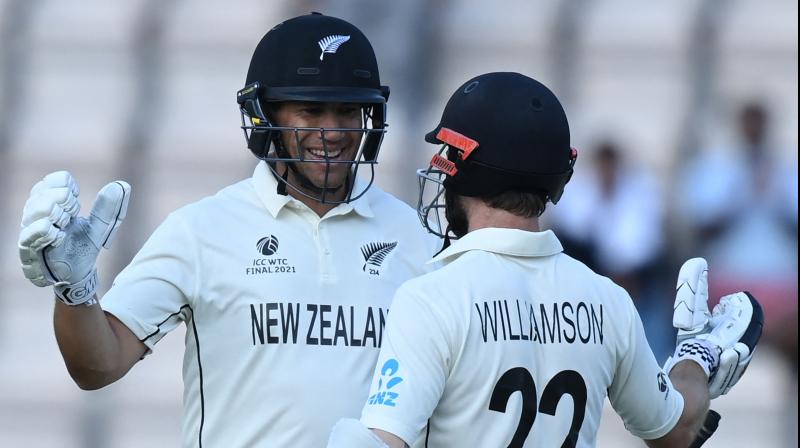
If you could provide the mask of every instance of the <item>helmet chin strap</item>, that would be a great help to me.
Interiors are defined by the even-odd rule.
[[[449,225],[448,225],[444,233],[444,239],[442,247],[435,255],[434,253],[434,257],[437,256],[451,245],[451,240],[449,236],[450,230],[451,230]]]
[[[278,181],[276,192],[279,195],[285,196],[288,194],[287,191],[288,174],[289,168],[287,167],[281,176],[281,180]]]
[[[279,195],[285,196],[289,193],[287,191],[288,177],[288,173],[290,168],[294,168],[287,162],[285,169],[277,183],[276,193]],[[288,154],[283,145],[279,137],[275,136],[272,140],[276,148],[276,152],[279,157],[284,157],[284,154],[288,156]],[[267,155],[269,144],[266,144],[267,150],[265,153]]]
[[[451,239],[450,235],[451,231],[457,240],[468,233],[469,223],[466,213],[461,203],[456,194],[445,189],[445,216],[448,222],[447,226],[444,232],[444,239],[442,248],[435,254],[437,255],[446,249],[451,245]]]

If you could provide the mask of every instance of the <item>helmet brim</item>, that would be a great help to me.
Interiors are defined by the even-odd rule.
[[[266,88],[261,98],[269,102],[294,101],[336,103],[384,104],[386,99],[380,90],[365,88],[323,87],[298,86],[296,87],[270,87]]]
[[[437,135],[441,127],[442,126],[437,126],[435,129],[425,135],[425,140],[427,143],[436,144],[443,144],[443,142],[437,138]]]

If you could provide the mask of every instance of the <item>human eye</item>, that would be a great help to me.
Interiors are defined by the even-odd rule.
[[[343,105],[338,110],[339,114],[352,117],[352,116],[356,116],[360,114],[361,108],[360,106],[356,105]]]
[[[323,112],[323,108],[318,106],[312,105],[307,105],[309,106],[304,106],[300,108],[300,112],[303,114],[313,116],[318,116],[322,114]]]

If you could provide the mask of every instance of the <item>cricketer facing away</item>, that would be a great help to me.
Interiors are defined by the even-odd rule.
[[[24,210],[19,245],[24,275],[38,286],[54,285],[56,297],[54,319],[57,341],[72,379],[83,389],[98,389],[118,380],[178,324],[187,325],[183,371],[184,390],[183,447],[324,447],[331,427],[342,416],[357,417],[368,392],[372,372],[382,343],[389,304],[398,285],[420,274],[437,248],[437,239],[420,228],[413,209],[372,185],[375,165],[384,134],[388,88],[381,85],[375,54],[367,38],[352,23],[315,13],[284,21],[269,31],[255,48],[244,87],[237,95],[248,146],[259,160],[252,177],[169,214],[99,302],[95,261],[101,246],[108,247],[125,214],[131,188],[120,180],[102,188],[88,217],[78,217],[78,184],[67,171],[52,173],[34,186]]]
[[[562,246],[552,231],[540,231],[538,220],[548,200],[557,203],[571,175],[578,152],[570,147],[570,134],[565,113],[555,95],[539,82],[517,73],[489,73],[469,80],[452,95],[435,130],[425,140],[443,145],[427,169],[418,171],[422,181],[418,210],[425,226],[442,237],[451,233],[458,239],[434,257],[445,266],[403,284],[395,294],[370,392],[360,419],[342,419],[333,429],[328,447],[594,447],[606,396],[629,430],[652,447],[686,447],[695,440],[707,414],[710,399],[727,392],[744,372],[760,335],[763,318],[759,305],[747,292],[724,297],[711,316],[707,303],[707,267],[704,259],[690,259],[680,271],[673,324],[680,329],[676,353],[661,370],[648,346],[639,316],[627,291],[562,252]],[[422,197],[426,184],[438,186],[430,203]],[[443,209],[448,225],[443,232],[437,215]]]

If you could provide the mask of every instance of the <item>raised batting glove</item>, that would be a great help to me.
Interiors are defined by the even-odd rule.
[[[763,324],[763,311],[754,297],[747,292],[742,292],[723,297],[712,313],[708,313],[707,264],[703,258],[695,258],[684,263],[679,273],[673,317],[673,325],[678,329],[677,346],[674,355],[665,362],[664,371],[669,373],[674,365],[683,360],[691,360],[700,365],[709,377],[709,392],[712,399],[728,392],[741,376],[752,358],[752,354],[760,337]]]
[[[77,216],[80,208],[78,200],[79,188],[73,177],[67,171],[59,171],[46,176],[34,186],[24,208],[18,245],[23,273],[35,286],[54,285],[55,294],[63,302],[69,305],[89,304],[94,303],[97,284],[96,261],[101,247],[109,248],[117,229],[125,217],[131,190],[130,185],[122,181],[111,182],[101,189],[87,218]]]

